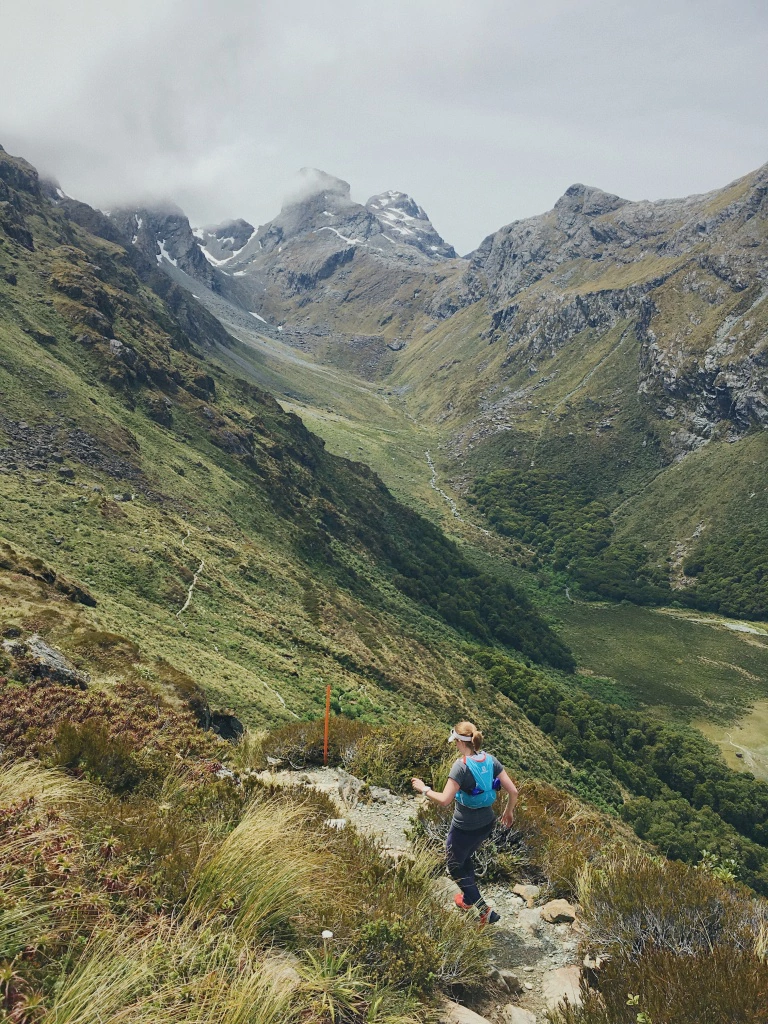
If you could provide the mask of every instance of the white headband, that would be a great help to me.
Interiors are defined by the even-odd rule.
[[[471,743],[473,738],[472,736],[458,734],[454,729],[452,729],[448,741],[449,744],[455,740],[459,740],[467,743]]]

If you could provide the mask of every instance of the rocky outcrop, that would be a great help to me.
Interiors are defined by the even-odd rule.
[[[219,277],[205,256],[187,218],[180,209],[169,203],[157,208],[120,209],[111,212],[110,217],[124,238],[157,262],[160,267],[167,265],[179,268],[191,277],[202,282],[214,291],[219,290]]]
[[[4,651],[15,659],[22,674],[29,679],[39,679],[75,687],[85,690],[90,679],[87,673],[79,671],[58,649],[51,646],[38,635],[34,634],[26,640],[16,639],[4,640],[2,646]]]

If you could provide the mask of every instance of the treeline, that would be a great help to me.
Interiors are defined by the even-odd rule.
[[[497,531],[535,549],[539,558],[556,570],[565,573],[585,597],[632,601],[643,604],[657,604],[669,598],[669,586],[664,572],[651,565],[647,551],[637,542],[615,540],[609,507],[591,493],[586,481],[579,486],[562,474],[543,469],[524,470],[513,468],[495,471],[476,481],[469,500],[477,505]]]
[[[768,894],[768,784],[756,780],[750,775],[733,772],[724,764],[703,737],[663,724],[644,714],[597,701],[582,693],[570,691],[496,652],[481,652],[476,658],[489,671],[490,682],[519,705],[529,719],[553,739],[560,753],[573,765],[590,772],[610,774],[631,796],[618,810],[641,837],[656,844],[667,856],[696,863],[706,849],[738,861],[745,881],[764,894]]]

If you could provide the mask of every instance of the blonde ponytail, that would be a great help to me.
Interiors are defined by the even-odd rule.
[[[483,749],[483,734],[473,723],[466,721],[461,721],[454,727],[454,731],[461,736],[470,736],[473,749],[476,753]]]

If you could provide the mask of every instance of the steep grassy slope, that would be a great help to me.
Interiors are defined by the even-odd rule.
[[[366,466],[331,457],[295,416],[286,415],[272,398],[205,361],[204,347],[230,344],[219,325],[142,256],[120,245],[108,220],[78,204],[59,210],[44,201],[33,169],[0,153],[5,200],[26,233],[21,241],[6,235],[2,241],[2,443],[3,533],[18,554],[40,558],[93,592],[96,616],[83,626],[126,635],[149,657],[161,656],[195,676],[212,700],[232,706],[252,724],[307,715],[321,706],[325,681],[334,682],[338,704],[352,714],[374,719],[406,706],[453,714],[452,703],[472,668],[461,648],[468,638],[520,646],[521,652],[568,666],[571,658],[562,644],[514,590],[478,573],[436,528],[396,502]],[[39,617],[9,608],[8,624],[34,630]],[[58,622],[54,607],[47,629],[67,648],[67,623]]]

